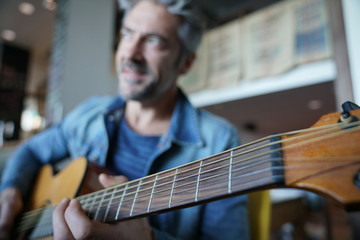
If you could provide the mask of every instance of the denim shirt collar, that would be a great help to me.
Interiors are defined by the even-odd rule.
[[[199,121],[197,111],[191,104],[183,92],[179,88],[178,94],[178,98],[171,120],[169,129],[166,135],[174,142],[180,145],[194,144],[199,146],[204,145],[200,136],[199,125],[198,127]]]
[[[121,98],[120,96],[116,96],[113,100],[108,106],[105,110],[105,114],[107,115],[117,111],[121,110],[121,113],[125,107],[126,101]]]
[[[200,136],[198,116],[197,115],[197,111],[191,104],[181,89],[178,89],[178,93],[177,102],[173,113],[171,119],[170,126],[166,134],[162,137],[161,141],[165,141],[167,142],[171,141],[180,145],[190,145],[194,144],[199,146],[203,146],[203,142]],[[108,106],[105,111],[106,116],[112,115],[116,118],[122,116],[125,106],[126,102],[120,97],[116,97]]]

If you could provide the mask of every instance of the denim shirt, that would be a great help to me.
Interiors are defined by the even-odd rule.
[[[46,163],[54,164],[65,158],[73,159],[82,156],[105,167],[112,132],[118,119],[122,116],[125,103],[120,97],[93,97],[69,113],[59,125],[52,127],[35,136],[18,148],[12,157],[8,161],[3,173],[1,184],[1,189],[12,186],[19,188],[24,196],[28,195],[32,182],[39,168]],[[156,151],[150,158],[144,170],[144,176],[165,170],[216,154],[239,144],[237,132],[227,121],[203,110],[194,109],[180,90],[178,98],[171,120],[170,126],[166,134],[161,137]],[[247,200],[246,196],[238,196],[166,213],[156,215],[149,217],[149,221],[154,230],[155,239],[249,239],[248,229]]]

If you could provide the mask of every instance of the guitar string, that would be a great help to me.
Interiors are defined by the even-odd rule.
[[[280,178],[281,179],[286,176],[282,175],[277,174],[279,175],[272,175],[265,178],[261,175],[260,175],[258,179],[237,183],[237,185],[241,186],[254,184],[254,182],[263,181],[264,183],[268,183],[267,180],[268,179]],[[289,170],[289,169],[298,170],[309,169],[310,167],[301,166],[300,168],[298,167],[284,167],[281,166],[277,167],[271,167],[266,170]],[[32,225],[30,221],[26,223],[25,223],[19,228],[20,232],[25,230],[30,229],[36,225]],[[49,220],[42,220],[42,224],[38,225],[35,226],[37,227],[41,227],[48,226],[48,227],[52,224],[51,219],[51,218],[47,219]],[[193,187],[185,189],[181,191],[177,192],[177,194],[195,189],[194,185]],[[304,175],[298,174],[292,174],[290,175],[285,175],[288,177],[293,177],[302,176]],[[234,182],[245,176],[241,175],[233,178]],[[256,174],[261,174],[261,172],[266,171],[264,170],[258,170],[253,172]],[[47,211],[46,217],[50,217],[52,213],[51,211]],[[213,186],[213,184],[208,184],[203,187],[209,186]],[[223,180],[219,182],[228,182],[226,181],[228,180],[224,179]],[[326,169],[324,171],[328,171],[332,169],[330,168]],[[182,201],[174,201],[175,204]],[[350,159],[349,160],[349,161],[354,160],[354,158]],[[117,207],[116,204],[111,204],[116,207]],[[354,162],[352,162],[348,164],[354,164]],[[167,195],[162,195],[165,196],[169,196]],[[358,160],[358,158],[355,159]],[[193,199],[193,197],[190,198]],[[55,207],[50,207],[53,208]]]
[[[312,167],[307,166],[301,166],[301,169],[297,166],[293,166],[281,167],[283,166],[275,167],[270,167],[266,169],[256,170],[250,173],[243,174],[239,176],[233,178],[234,181],[245,177],[253,176],[257,174],[261,174],[263,172],[267,173],[270,170],[297,170],[314,169],[315,164],[312,164]],[[180,194],[184,192],[188,192],[191,190],[196,190],[197,188],[198,187],[194,186],[194,181],[193,183],[184,185],[181,187],[177,187],[180,188],[180,189],[184,187],[191,186],[189,188],[185,188],[181,190],[177,190],[175,194]],[[201,188],[204,188],[208,186],[213,186],[223,182],[228,183],[228,179],[223,178],[215,183],[202,184]],[[206,182],[207,180],[211,180],[215,178],[220,177],[224,175],[228,176],[228,173],[220,173],[214,176],[201,179],[201,182]],[[299,173],[297,174],[292,174],[289,176],[293,177],[302,176],[304,175]],[[157,198],[168,197],[170,196],[168,194],[165,194],[157,196]],[[329,167],[325,169],[320,169],[323,171],[327,171],[334,167],[338,167],[339,166],[333,166],[333,167]],[[280,176],[285,176],[283,175],[276,175],[278,176],[276,176],[272,175],[267,177],[272,179],[274,177],[276,178]],[[356,159],[356,158],[351,157],[353,158],[347,160],[351,161],[350,164],[353,164]],[[252,180],[245,183],[242,183],[242,185],[247,184],[253,184],[254,180]],[[163,192],[167,192],[171,189],[166,189],[168,190],[163,190],[156,192],[158,194]],[[107,206],[101,206],[103,205],[99,206],[98,207],[98,208],[103,209],[107,208]],[[323,163],[317,165],[317,167],[323,167]],[[144,195],[142,196],[137,198],[137,199],[141,200],[141,197],[145,197],[148,195]],[[134,200],[133,199],[129,199],[125,201],[131,202]],[[234,173],[241,171],[240,170],[232,171],[232,173]],[[117,206],[117,204],[113,203],[111,207]],[[190,199],[194,199],[193,195]],[[144,200],[148,201],[148,197]],[[174,203],[176,202],[175,200]]]
[[[287,167],[278,166],[280,167],[271,167],[267,169],[272,170],[279,170],[277,169],[287,170],[291,169],[296,170],[300,170],[312,168],[310,166],[306,167],[305,166],[297,167],[291,167],[285,166]],[[236,184],[242,186],[246,184],[254,184],[255,181],[259,181],[264,180],[263,175],[260,175],[258,179],[245,182],[240,182],[242,183]],[[353,162],[353,159],[354,160],[358,160],[358,158],[351,157],[347,160],[350,161],[348,165],[351,164],[359,164],[359,162]],[[266,170],[255,170],[252,175],[257,174],[262,174],[260,173]],[[191,188],[183,189],[182,192],[186,192],[190,190],[195,189],[195,186]],[[232,179],[235,181],[245,176],[241,175],[234,178]],[[270,178],[274,177],[277,178],[282,176],[284,175],[274,175],[267,177]],[[291,177],[298,176],[297,174],[290,174],[292,175],[287,175],[287,177]],[[333,169],[329,167],[330,168],[324,169],[323,170],[323,171],[327,171]],[[49,211],[47,215],[51,217],[51,212]],[[48,220],[50,221],[45,221],[46,223],[49,222],[51,225],[51,219]],[[214,186],[211,184],[206,184],[209,186]],[[226,182],[225,178],[224,180],[220,182]],[[298,158],[298,160],[302,160],[302,158]],[[175,203],[180,201],[174,201]],[[304,176],[302,175],[300,174],[300,176]],[[338,158],[340,157],[335,157]],[[179,191],[178,194],[180,193]],[[169,195],[164,195],[167,196]],[[26,225],[25,228],[27,227]]]
[[[260,139],[258,142],[260,142],[262,140]],[[295,131],[295,132],[299,132],[299,131]],[[270,137],[273,137],[273,136],[270,136]],[[338,126],[338,124],[336,126]],[[301,131],[300,131],[301,132]],[[167,178],[167,177],[166,177]],[[118,187],[118,186],[117,187]],[[140,198],[140,197],[139,197]]]
[[[261,148],[269,146],[269,145],[268,143],[267,145],[259,146],[261,147],[251,149],[248,151],[242,152],[239,154],[237,155],[242,155],[246,153],[252,152]],[[281,135],[289,135],[300,132],[309,130],[311,129],[304,129],[306,130],[301,130],[290,132]],[[267,137],[266,137],[257,141],[257,142],[261,142],[262,141],[270,138],[274,136],[269,136]],[[89,193],[91,194],[81,196],[77,199],[82,200],[80,199],[85,198],[94,193]],[[237,148],[232,149],[235,151],[241,148],[243,148],[247,146],[248,145],[242,145]],[[227,158],[223,159],[220,159],[217,161],[212,162],[207,165],[211,164],[225,160],[227,160]],[[224,154],[231,150],[230,148],[230,150],[220,153],[218,154]],[[196,165],[193,163],[197,163],[197,161],[195,161],[188,164],[189,165],[191,164]],[[173,176],[167,176],[162,179],[170,178]],[[192,170],[194,169],[190,169],[189,170],[182,172],[184,173]],[[122,186],[120,185],[116,185],[118,186],[114,186],[113,188]],[[134,187],[130,187],[129,189],[138,187],[136,186],[132,186]],[[183,165],[179,167],[183,167],[187,165]],[[150,177],[152,176],[147,176],[143,178]],[[145,184],[148,183],[152,183],[150,182],[145,182]],[[170,171],[174,169],[169,169],[168,171]],[[274,135],[275,137],[280,135]],[[253,144],[255,142],[253,142],[249,144]],[[279,142],[275,142],[276,145]],[[210,157],[213,157],[217,155],[214,155]],[[100,193],[102,191],[100,191],[96,193]],[[123,184],[121,185],[127,185],[125,184],[127,183]],[[271,143],[270,145],[272,144],[274,144],[275,143]],[[165,173],[165,171],[161,173]],[[318,128],[321,129],[322,127]],[[338,126],[338,124],[335,125]],[[160,180],[162,180],[161,179],[157,179]],[[136,181],[135,179],[134,182]]]
[[[252,185],[255,181],[254,180],[250,182],[249,180],[247,183],[241,183],[241,187],[242,186],[246,184],[251,184],[252,182]],[[261,179],[257,179],[256,181],[260,181],[263,180],[264,182],[264,178],[259,178]],[[187,189],[183,191],[187,191],[191,190],[191,189]],[[182,202],[180,201],[175,201],[175,203],[178,202]],[[194,186],[192,189],[195,189]],[[233,179],[236,180],[236,178]],[[270,178],[272,177],[267,177]],[[51,225],[51,220],[50,223]]]
[[[246,182],[245,183],[243,182],[237,185],[239,185],[250,184],[254,182],[254,180]],[[280,168],[282,167],[271,167],[273,168],[268,168],[271,169],[275,170]],[[256,180],[257,181],[259,181],[264,180],[264,179],[261,174],[261,178]],[[236,178],[233,179],[236,181],[236,179],[243,177],[242,175]],[[256,171],[257,173],[255,174],[257,174],[261,173],[261,169],[260,171]],[[192,190],[190,189],[186,189],[184,190],[183,191],[183,192],[186,191]],[[284,169],[289,169],[289,167],[283,167],[285,168],[281,168]],[[274,176],[277,177],[282,176],[284,175],[276,175],[278,176]],[[304,169],[304,167],[301,167],[301,169]],[[267,177],[269,178],[273,177],[271,176]],[[194,189],[194,188],[195,187],[191,188]],[[293,168],[296,169],[298,168]],[[292,174],[291,176],[293,176]],[[45,222],[47,222],[46,220]],[[51,225],[51,222],[50,223]]]
[[[184,186],[180,186],[178,187],[182,187]],[[215,170],[217,169],[212,169]],[[94,202],[96,201],[91,201]],[[134,187],[136,187],[135,185]],[[94,204],[96,204],[95,202]],[[222,159],[221,158],[221,160],[222,160]],[[170,175],[170,177],[171,177],[171,176]],[[158,187],[159,187],[159,186],[158,185]],[[81,199],[80,200],[81,202]],[[85,205],[86,205],[86,204],[85,203]],[[85,206],[84,205],[84,207],[85,207]]]
[[[251,181],[236,183],[240,186],[244,189],[238,191],[245,191],[244,185],[252,185],[257,181],[264,181],[264,183],[268,183],[268,179],[272,180],[275,178],[280,180],[284,179],[285,175],[278,174],[276,175],[271,175],[264,178],[262,174],[259,179],[251,180]],[[261,172],[267,172],[267,171],[272,170],[295,170],[300,170],[309,169],[309,167],[306,167],[302,166],[301,168],[295,167],[284,167],[278,166],[280,167],[271,167],[267,169],[268,170],[266,171],[262,170],[252,172],[251,175],[257,174],[261,174]],[[178,191],[177,194],[190,191],[190,190],[194,190],[197,188],[193,186],[192,187]],[[299,174],[293,174],[287,175],[285,176],[292,177],[296,177],[300,176],[303,177],[303,174],[297,173]],[[221,180],[216,182],[216,186],[220,183],[228,183],[227,179],[223,179]],[[203,186],[201,186],[205,188],[214,186],[214,184],[212,184],[208,183]],[[238,176],[233,178],[234,181],[239,180],[239,178],[243,178],[243,175]],[[330,168],[330,167],[326,169],[321,170],[326,172],[333,169],[334,167]],[[357,164],[359,163],[357,163],[352,162],[347,165]],[[159,196],[159,198],[163,197],[164,196],[169,196],[167,195],[161,195],[163,196]],[[174,201],[174,203],[178,202],[182,202],[182,200],[178,201]],[[192,197],[191,195],[190,200],[194,199],[193,195]],[[225,194],[229,194],[226,190]],[[318,174],[322,174],[320,173],[315,173]],[[337,167],[339,166],[335,166],[335,168]],[[345,166],[340,166],[343,167]],[[185,199],[188,200],[190,199]]]
[[[296,132],[298,132],[297,130]]]
[[[295,140],[298,138],[304,138],[309,137],[323,133],[330,132],[328,131],[338,130],[337,126],[336,128],[330,129],[325,129],[325,131],[317,132],[310,133],[310,135],[293,137],[288,139],[271,142],[261,146],[245,151],[239,153],[232,156],[233,158],[253,152],[261,149],[262,148],[273,146],[282,143]],[[195,167],[186,170],[177,174],[185,174],[195,170],[195,171],[199,170],[197,164],[201,161],[205,161],[220,155],[224,155],[231,151],[227,151],[211,156],[211,157],[189,163],[188,165],[195,165]],[[243,159],[239,161],[235,164],[244,163],[252,159],[255,159],[261,156],[265,156],[273,152],[276,152],[284,148],[279,149],[275,149],[271,151],[265,152],[258,155]],[[227,156],[223,158],[204,164],[203,167],[210,166],[214,164],[229,160],[231,158]],[[130,194],[134,193],[129,190],[135,190],[138,184],[134,184],[134,186],[128,188],[128,195],[132,195]],[[175,176],[172,174],[158,179],[157,182],[168,178],[172,178]],[[178,178],[178,181],[185,180],[191,177],[197,176],[197,174],[188,176],[184,178]],[[153,180],[147,182],[143,180],[143,185],[148,184],[153,184]],[[174,170],[178,168],[184,168],[185,164],[176,168],[170,169],[170,171]],[[85,195],[78,198],[80,201],[84,198],[90,197]],[[156,174],[148,176],[141,179],[151,178]],[[236,151],[242,148],[238,147],[231,150]],[[157,185],[157,187],[169,184],[168,182],[161,185]],[[136,183],[139,179],[127,183]],[[335,135],[342,135],[344,132],[338,132],[340,133]],[[268,139],[274,136],[270,136],[263,139]],[[297,144],[305,144],[304,140],[302,143],[294,143]],[[213,168],[210,170],[217,170],[217,168]],[[273,135],[276,137],[281,136],[280,135]],[[317,140],[313,138],[309,141]],[[122,190],[117,191],[122,193]],[[97,192],[100,193],[104,190]],[[327,136],[323,138],[329,138]],[[166,172],[162,172],[163,175]],[[142,189],[145,190],[150,190],[148,189]],[[261,140],[257,141],[260,142]],[[247,146],[243,147],[244,148]],[[125,185],[127,184],[122,184]]]
[[[242,152],[241,153],[234,156],[234,157],[258,150],[261,148],[267,147],[271,145],[276,144],[287,141],[285,140],[279,140],[281,141],[266,144],[257,148],[254,148],[250,150]],[[219,162],[230,159],[228,158],[224,158],[213,162],[208,163],[207,165],[212,165],[215,163]],[[86,195],[84,195],[78,198],[80,201],[84,198],[92,197],[88,195],[90,194]],[[196,168],[185,170],[187,171],[182,172],[182,174],[189,172],[195,169],[197,170],[198,169],[196,166]],[[164,179],[173,177],[173,175],[169,175],[171,176],[166,176],[162,178],[159,178],[158,181]],[[128,188],[129,190],[137,188],[137,184],[133,186]],[[149,184],[147,183],[151,184],[154,182],[152,181],[148,182],[146,182],[142,185]],[[197,161],[189,163],[190,166],[190,164],[197,165],[195,164],[199,161]],[[294,131],[289,133],[291,133],[291,134],[299,132],[300,131]],[[294,137],[290,139],[288,139],[289,141],[294,140]],[[117,185],[112,188],[119,187],[120,187],[120,185]],[[134,192],[127,191],[130,192],[129,195],[133,193]],[[273,137],[271,136],[265,138],[264,139]],[[223,152],[218,155],[222,154],[225,154],[225,152]],[[134,180],[133,182],[135,182],[140,179],[136,179],[138,180]],[[98,191],[97,194],[101,193],[101,191]],[[315,134],[319,134],[319,132],[315,132]],[[262,155],[266,155],[269,153],[265,153]],[[122,189],[118,191],[120,192],[123,191]],[[239,149],[233,149],[235,151]],[[300,136],[298,137],[302,137],[304,136]],[[148,176],[146,177],[150,177],[152,176]],[[257,141],[260,142],[261,140]],[[181,167],[185,166],[183,165],[184,166],[179,166]],[[143,179],[147,178],[145,177],[146,178],[141,178]],[[338,124],[335,125],[338,126]],[[248,160],[247,158],[246,161]],[[169,169],[172,170],[174,169]],[[184,179],[179,179],[182,180]],[[122,184],[125,185],[127,184]]]
[[[95,193],[92,193],[88,194],[81,196],[76,199],[79,199],[81,201],[83,199],[91,198],[91,196]],[[129,182],[112,187],[109,188],[109,189],[117,187],[121,187],[136,181],[136,180]],[[42,211],[42,209],[37,209],[35,210],[29,211],[28,213],[24,213],[24,215],[34,212],[38,211]],[[160,179],[158,179],[158,181],[163,180],[167,178],[172,178],[173,176],[169,175],[171,176],[167,176]],[[169,172],[174,169],[170,169],[161,173],[164,174],[167,172]],[[127,189],[132,189],[137,187],[137,185],[130,187]],[[187,165],[189,165],[195,163],[193,162],[192,162]],[[191,170],[191,169],[184,172],[185,173]],[[152,183],[150,182],[145,182],[144,184],[148,183]],[[185,165],[180,166],[182,167],[187,166]],[[119,192],[123,190],[122,188]],[[100,192],[101,194],[101,190],[97,192]],[[220,159],[220,161],[222,160],[224,159]],[[149,177],[151,176],[146,176]],[[260,141],[259,139],[258,141]]]
[[[250,160],[260,158],[258,157],[266,156],[271,153],[279,151],[279,149],[275,149],[271,151],[269,151],[266,153],[256,155],[241,161],[242,162],[244,163]],[[207,171],[203,171],[202,174],[204,174],[215,171],[217,170],[226,168],[230,166],[230,164],[228,164],[215,168],[213,168]],[[322,136],[321,136],[317,139],[312,138],[305,142],[304,141],[299,144],[305,144],[311,142],[318,141],[325,138],[329,138],[328,134],[326,137]],[[252,165],[245,165],[247,166],[236,170],[246,170],[251,168],[255,166],[253,163]],[[185,178],[183,178],[183,180],[190,179],[193,177],[197,177],[199,175],[195,173]],[[196,183],[194,182],[188,182],[188,183],[177,186],[179,188]],[[283,149],[292,147],[294,146],[287,146],[280,148]],[[166,192],[172,189],[163,189],[162,192]],[[336,132],[331,135],[340,135],[338,134],[340,133]],[[230,173],[226,172],[221,175],[226,175]],[[166,183],[162,185],[168,185],[173,183]],[[143,191],[149,190],[152,188],[147,188],[149,189],[143,189]],[[141,196],[141,197],[145,197],[149,195],[149,194],[144,195],[146,196]],[[201,179],[205,181],[209,179]],[[274,161],[274,158],[269,161]],[[280,159],[276,160],[280,162]],[[181,182],[181,179],[177,180]],[[134,193],[132,193],[128,195],[132,195]],[[195,169],[196,170],[199,168]]]
[[[269,143],[265,145],[260,146],[256,148],[251,149],[247,151],[244,151],[238,154],[233,156],[233,157],[237,157],[237,156],[246,154],[260,149],[266,147],[280,143],[293,140],[296,138],[294,136],[293,138],[286,140],[282,140],[275,142]],[[176,168],[170,169],[161,173],[162,174],[172,171],[180,167],[182,168],[188,165],[198,165],[196,164],[201,161],[205,161],[209,158],[204,158],[206,159],[199,160],[180,166]],[[211,165],[229,159],[229,157],[227,157],[205,164],[207,165],[203,165],[203,167]],[[231,151],[231,150],[236,151],[241,148],[245,148],[247,146],[239,146],[239,147],[217,154],[218,155],[222,155],[227,153]],[[282,136],[280,135],[272,135],[274,136],[269,136],[259,140],[256,142],[260,142],[273,137]],[[198,170],[197,166],[194,168],[188,169],[180,173],[183,174],[194,170]],[[174,175],[170,175],[162,178],[158,178],[157,182],[158,181],[168,178],[173,178]],[[141,178],[142,180],[153,177],[156,174],[152,175]],[[145,182],[141,185],[152,184],[153,184],[153,180],[147,182]],[[128,190],[134,189],[137,188],[137,183],[133,186],[128,188]],[[89,195],[84,195],[77,198],[80,200],[83,198],[87,198],[88,196]],[[288,134],[292,134],[297,133],[302,130],[298,130],[300,131],[295,131],[287,133]],[[137,179],[128,183],[134,183],[140,180],[141,179]],[[114,186],[115,187],[119,187],[122,185],[125,186],[127,183],[120,185]],[[211,156],[211,158],[217,157],[216,156],[216,155]],[[316,135],[320,132],[315,132]],[[101,194],[101,191],[97,192]],[[121,192],[122,190],[118,191]],[[335,125],[338,126],[338,124]]]
[[[244,163],[250,160],[255,159],[262,156],[266,156],[271,153],[274,152],[279,151],[279,149],[274,149],[273,151],[269,151],[255,156],[251,156],[250,158],[242,159],[242,161],[238,161],[236,164],[240,163]],[[203,165],[203,169],[204,168],[207,166],[205,165],[210,166],[216,163],[229,160],[229,156],[225,158],[219,159],[215,161]],[[267,147],[274,144],[278,144],[280,142],[285,142],[286,140],[281,141],[280,139],[280,141],[266,144],[261,147],[255,148],[255,150],[253,148],[252,151],[259,150],[261,148]],[[192,177],[197,177],[198,173],[181,178],[177,178],[179,179],[176,181],[180,181],[188,179]],[[199,167],[195,166],[197,167],[190,169],[188,169],[180,173],[181,174],[187,173],[191,171],[197,171]],[[128,195],[132,195],[134,192],[129,191],[132,189],[134,190],[136,189],[138,184],[128,188]],[[213,168],[207,171],[214,171],[219,169],[220,168],[228,167],[230,165],[227,165],[216,168]],[[233,156],[234,158],[245,154],[249,152],[250,151],[245,151]],[[171,178],[173,178],[173,175],[169,175],[171,176],[166,176],[162,178],[159,178],[158,181],[162,179]],[[142,185],[149,184],[153,185],[153,180],[149,182],[146,182]],[[169,184],[169,182],[157,185],[158,187]],[[146,191],[152,188],[145,188],[147,189],[142,189],[142,191]],[[293,138],[289,139],[287,140],[291,141],[295,139]],[[316,139],[311,139],[312,142]],[[196,163],[192,165],[197,165],[197,161]],[[206,173],[207,172],[202,172],[202,174]],[[119,190],[119,193],[123,191]],[[78,199],[81,201],[82,199],[83,198]],[[319,134],[318,132],[314,134]],[[301,144],[305,142],[300,143]],[[99,198],[101,197],[96,197]]]

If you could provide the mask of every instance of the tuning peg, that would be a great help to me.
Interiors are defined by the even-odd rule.
[[[348,111],[359,109],[360,107],[356,104],[352,102],[348,101],[346,101],[346,102],[342,104],[342,108],[344,112],[350,112]]]
[[[343,111],[340,117],[340,121],[344,123],[350,123],[356,121],[358,121],[358,119],[350,114],[350,111],[355,110],[360,108],[358,105],[352,102],[348,101],[346,101],[346,102],[342,104],[342,107]]]

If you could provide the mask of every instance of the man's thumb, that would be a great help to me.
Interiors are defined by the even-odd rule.
[[[128,180],[125,176],[121,175],[108,175],[103,173],[99,175],[99,180],[102,185],[106,188],[117,185],[127,182]]]

